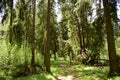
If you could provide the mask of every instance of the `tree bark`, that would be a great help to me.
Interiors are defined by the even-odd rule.
[[[78,34],[80,46],[79,53],[80,55],[82,52],[82,46],[83,48],[82,44],[82,40],[81,29],[80,31],[81,27],[77,16],[75,16],[75,18],[77,22]]]
[[[48,0],[48,6],[47,10],[48,8],[47,15],[47,22],[45,34],[45,50],[44,63],[46,67],[46,70],[49,74],[51,72],[50,67],[50,15],[51,11],[50,6],[50,0]]]
[[[82,43],[83,41],[82,49],[84,53],[85,51],[85,47],[86,49],[85,45],[86,47],[85,40],[84,33],[84,29],[85,25],[82,25],[82,32],[81,30],[82,34],[81,32],[82,36]]]
[[[9,42],[11,45],[12,41],[12,28],[13,16],[13,0],[11,0],[10,9],[10,20],[9,33]]]
[[[117,60],[116,55],[115,42],[113,33],[113,29],[111,21],[110,10],[108,0],[103,0],[104,12],[105,21],[106,25],[107,37],[108,48],[109,58],[109,63],[110,67],[109,76],[114,76],[118,74],[119,73]]]
[[[8,64],[12,63],[11,62],[10,56],[11,52],[11,48],[12,40],[12,27],[13,23],[12,25],[13,21],[13,0],[11,0],[10,3],[10,19],[9,32],[9,36],[8,41],[9,39],[8,43],[9,43],[8,55],[9,61],[8,59]]]
[[[32,55],[31,62],[31,66],[34,66],[35,62],[35,20],[36,8],[36,0],[33,0],[33,20],[32,33],[32,44],[31,49]]]

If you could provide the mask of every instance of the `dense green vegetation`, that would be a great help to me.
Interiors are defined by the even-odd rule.
[[[1,14],[0,21],[1,21],[0,26],[0,80],[88,80],[120,80],[120,71],[120,23],[119,14],[117,13],[119,9],[118,5],[120,4],[119,0],[0,0],[0,16]]]

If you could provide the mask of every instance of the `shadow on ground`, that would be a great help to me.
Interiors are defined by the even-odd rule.
[[[59,60],[61,61],[58,61],[54,66],[54,62],[52,66],[52,71],[54,75],[55,76],[59,79],[57,80],[88,80],[86,79],[91,80],[107,80],[107,76],[109,69],[108,71],[108,67],[103,67],[102,69],[99,67],[87,66],[79,64],[81,65],[69,65],[71,64],[64,62],[66,61]],[[55,66],[56,65],[58,66]]]

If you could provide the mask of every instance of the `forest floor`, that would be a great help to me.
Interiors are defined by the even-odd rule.
[[[99,65],[98,67],[86,65],[81,64],[77,65],[79,64],[70,64],[68,60],[66,61],[62,60],[64,59],[60,59],[56,61],[52,60],[51,63],[51,67],[52,75],[50,74],[44,73],[36,74],[28,76],[15,79],[16,80],[120,80],[120,77],[117,77],[109,79],[108,78],[107,76],[109,69],[108,67],[102,67],[102,69]]]
[[[58,66],[59,70],[60,70],[58,74],[56,74],[57,79],[60,80],[80,80],[80,75],[78,74],[79,70],[76,69],[78,68],[71,67],[71,66],[66,64],[65,61],[61,61],[63,60],[59,61],[58,65],[59,64]],[[79,65],[78,67],[80,67]]]
[[[101,66],[97,67],[90,66],[86,66],[81,64],[82,65],[78,64],[80,65],[77,65],[73,64],[75,65],[71,64],[71,65],[67,62],[63,60],[62,60],[58,61],[56,68],[57,66],[57,69],[56,70],[52,69],[54,76],[59,80],[88,80],[86,79],[91,80],[107,80],[108,67],[105,67],[101,68]],[[55,67],[54,65],[53,68]]]

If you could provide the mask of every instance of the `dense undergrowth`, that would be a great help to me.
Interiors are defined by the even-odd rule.
[[[116,77],[110,78],[107,77],[109,71],[109,67],[107,66],[92,66],[80,64],[79,65],[72,63],[71,65],[68,60],[64,61],[64,59],[60,58],[58,59],[56,60],[58,61],[51,60],[51,68],[52,74],[49,74],[44,72],[33,74],[29,74],[29,75],[17,78],[14,78],[10,75],[8,74],[10,74],[15,71],[4,70],[0,70],[0,80],[55,80],[59,79],[64,80],[119,80],[120,78],[120,77]]]
[[[38,74],[30,75],[26,77],[17,78],[16,80],[58,80],[56,79],[61,80],[119,80],[120,78],[120,77],[116,77],[110,78],[107,77],[109,71],[109,67],[107,66],[102,66],[104,67],[100,66],[92,66],[80,64],[81,65],[72,64],[72,65],[68,62],[70,61],[65,61],[62,59],[58,59],[57,61],[51,60],[51,66],[52,66],[51,68],[52,74],[42,73]]]
[[[109,68],[108,66],[99,66],[91,65],[93,66],[88,65],[78,64],[79,63],[75,64],[75,63],[70,64],[69,59],[66,59],[66,61],[62,58],[57,58],[56,62],[52,57],[51,60],[51,70],[52,74],[48,74],[41,70],[32,74],[29,74],[29,71],[27,75],[22,76],[14,77],[22,68],[21,66],[23,66],[25,59],[27,58],[29,60],[31,59],[31,55],[27,54],[24,54],[23,49],[18,49],[17,47],[13,47],[12,49],[12,53],[9,58],[8,51],[8,46],[6,45],[6,41],[0,41],[1,44],[0,49],[0,80],[56,80],[60,78],[62,80],[93,80],[120,80],[120,77],[116,77],[110,78],[106,77],[108,76]],[[107,52],[107,46],[105,46],[105,47],[102,54],[101,52],[101,58],[104,59],[108,59]],[[42,58],[40,54],[36,54],[36,63],[39,64],[43,64]],[[120,55],[120,47],[119,41],[120,41],[119,37],[116,41],[116,46],[117,54]],[[11,64],[9,65],[8,66],[8,61],[11,60]],[[29,50],[24,50],[27,52],[25,53],[29,53]],[[30,64],[30,61],[27,63]],[[26,58],[24,56],[28,56]]]

